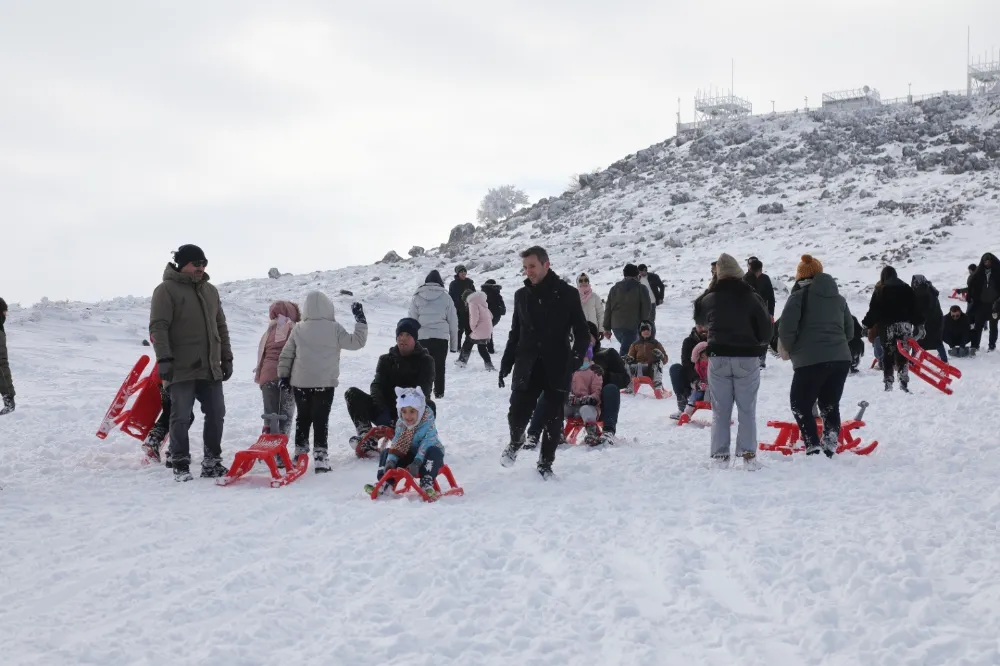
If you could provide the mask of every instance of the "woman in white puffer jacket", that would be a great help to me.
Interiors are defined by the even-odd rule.
[[[601,297],[594,293],[590,284],[589,276],[585,273],[581,273],[577,280],[577,284],[581,299],[583,310],[587,321],[593,323],[597,326],[600,333],[604,334],[603,325],[605,310],[605,305],[604,301]]]

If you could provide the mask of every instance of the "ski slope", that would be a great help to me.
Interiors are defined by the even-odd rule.
[[[140,443],[119,433],[102,442],[93,434],[118,386],[138,356],[148,320],[148,299],[126,298],[103,304],[51,303],[12,309],[7,329],[19,409],[0,421],[0,643],[3,663],[21,666],[160,664],[332,664],[927,665],[994,666],[1000,662],[1000,462],[994,437],[1000,356],[955,360],[965,375],[950,398],[913,378],[913,394],[882,393],[880,375],[872,370],[848,381],[843,406],[849,416],[862,398],[871,402],[862,436],[882,443],[872,456],[809,457],[762,453],[762,471],[708,470],[709,429],[669,422],[675,403],[642,396],[623,399],[619,446],[608,450],[561,449],[555,463],[556,481],[540,481],[529,451],[508,471],[498,461],[507,438],[506,397],[475,355],[464,371],[449,367],[448,396],[441,401],[438,422],[450,465],[467,494],[429,505],[404,499],[372,502],[360,490],[375,477],[375,462],[358,460],[345,445],[351,430],[341,396],[349,385],[368,386],[377,356],[387,350],[414,283],[403,277],[391,288],[361,289],[371,327],[368,348],[342,356],[342,382],[331,419],[332,474],[307,476],[284,489],[250,481],[223,489],[204,479],[176,485],[166,469],[141,465]],[[236,354],[236,374],[226,385],[225,459],[254,441],[260,429],[261,398],[251,375],[269,301],[320,287],[334,296],[357,271],[246,282],[221,287]],[[771,359],[763,376],[758,412],[758,440],[774,438],[765,421],[789,416],[790,364]],[[674,361],[690,325],[690,299],[674,291],[658,312],[659,336]],[[350,297],[334,297],[348,328]],[[192,430],[192,452],[200,451],[200,416]],[[500,350],[510,323],[506,318],[496,339]],[[860,319],[866,302],[851,300]],[[503,293],[510,304],[513,279]]]

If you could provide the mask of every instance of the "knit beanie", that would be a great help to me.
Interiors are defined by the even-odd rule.
[[[444,282],[438,270],[432,270],[425,279],[425,284],[433,283],[443,287],[444,286]]]
[[[192,244],[186,244],[181,246],[174,253],[174,261],[178,269],[182,268],[189,263],[196,261],[207,261],[204,253],[200,247]]]
[[[808,254],[803,254],[796,270],[796,280],[811,279],[817,274],[823,272],[823,266],[821,262]]]
[[[458,265],[455,269],[455,272],[456,276],[461,273],[466,272],[467,274],[467,271],[466,266],[462,265]]]
[[[415,319],[407,317],[402,319],[397,323],[396,332],[397,337],[403,333],[407,333],[416,340],[418,339],[418,332],[420,328],[420,323]]]
[[[639,273],[638,267],[633,264],[629,263],[625,265],[623,271],[624,277],[628,278],[631,277],[638,277]]]
[[[716,264],[716,271],[717,279],[721,280],[728,279],[742,279],[744,276],[744,271],[735,259],[730,254],[722,253],[719,257]]]

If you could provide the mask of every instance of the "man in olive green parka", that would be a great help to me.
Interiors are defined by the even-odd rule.
[[[159,376],[167,387],[171,403],[170,428],[170,451],[175,481],[191,481],[188,431],[195,400],[199,401],[204,417],[204,454],[201,477],[219,477],[228,472],[221,462],[221,447],[225,410],[222,382],[230,378],[233,371],[233,359],[228,328],[218,292],[205,271],[207,260],[200,247],[193,245],[182,245],[174,254],[175,263],[166,265],[161,283],[152,295],[149,329],[157,360]]]

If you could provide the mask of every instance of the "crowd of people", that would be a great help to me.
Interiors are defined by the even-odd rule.
[[[444,460],[444,447],[436,430],[437,402],[445,398],[448,353],[457,354],[456,367],[465,368],[475,347],[487,370],[497,372],[500,389],[510,381],[509,442],[501,453],[501,465],[513,466],[521,450],[540,449],[536,471],[548,479],[567,417],[582,421],[586,445],[614,445],[622,396],[631,394],[635,378],[646,377],[660,390],[669,353],[656,335],[656,308],[664,302],[665,283],[645,265],[628,264],[604,300],[594,290],[586,272],[576,277],[576,288],[553,271],[546,250],[535,245],[520,254],[525,284],[515,292],[510,332],[498,368],[494,364],[494,329],[508,312],[498,284],[488,279],[478,292],[465,266],[458,266],[447,290],[439,271],[431,271],[412,297],[408,315],[396,324],[394,347],[379,357],[368,392],[353,386],[343,394],[355,433],[348,443],[358,452],[379,457],[378,478],[394,467],[406,466],[426,492],[433,492],[433,481]],[[909,390],[908,363],[896,344],[914,339],[944,359],[976,354],[986,324],[990,326],[989,351],[995,350],[1000,302],[995,256],[987,252],[970,270],[965,290],[967,312],[955,305],[944,315],[937,290],[924,275],[915,274],[907,285],[892,266],[883,267],[864,318],[859,322],[818,257],[802,255],[789,296],[776,320],[774,288],[758,257],[749,257],[745,270],[725,252],[712,265],[709,286],[693,303],[693,328],[681,343],[680,359],[666,370],[678,406],[671,418],[685,423],[699,404],[709,403],[713,414],[710,455],[717,465],[729,465],[733,453],[750,469],[757,469],[756,404],[767,352],[791,362],[793,371],[789,402],[808,454],[835,455],[840,424],[840,400],[848,377],[859,372],[865,337],[872,343],[886,391]],[[222,302],[206,271],[208,261],[200,247],[185,244],[176,251],[151,299],[149,332],[162,389],[162,413],[142,446],[150,457],[160,460],[163,441],[170,432],[166,463],[177,481],[191,480],[189,435],[196,400],[204,416],[202,478],[224,476],[221,444],[225,414],[223,383],[233,375],[233,354]],[[274,417],[264,430],[276,428],[294,441],[294,457],[312,454],[315,472],[329,471],[329,420],[339,382],[341,352],[363,349],[369,337],[363,305],[351,304],[354,327],[350,333],[337,319],[333,301],[319,290],[306,293],[302,307],[283,299],[270,304],[269,321],[259,341],[254,375],[265,413]],[[16,408],[5,337],[6,304],[0,299],[0,394],[5,415]],[[381,450],[370,430],[377,425],[394,429],[393,444]],[[730,419],[735,408],[738,423],[733,451]],[[823,421],[822,435],[812,425],[817,417]],[[614,336],[618,349],[601,346]]]

